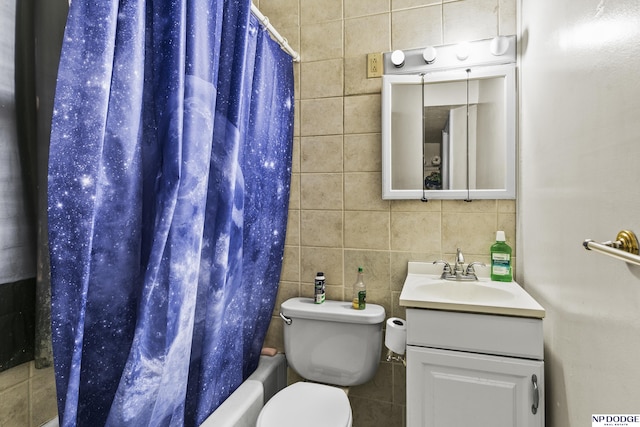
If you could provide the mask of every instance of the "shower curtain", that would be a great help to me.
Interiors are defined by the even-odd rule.
[[[256,367],[274,304],[283,253],[289,193],[293,126],[293,62],[268,35],[250,13],[250,0],[101,1],[75,0],[71,3],[60,63],[51,135],[48,193],[52,296],[52,334],[60,421],[63,426],[165,426],[199,425]]]

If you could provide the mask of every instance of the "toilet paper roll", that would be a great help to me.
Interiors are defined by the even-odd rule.
[[[385,346],[396,354],[401,355],[405,354],[406,340],[406,321],[400,318],[392,317],[387,320],[386,325]]]

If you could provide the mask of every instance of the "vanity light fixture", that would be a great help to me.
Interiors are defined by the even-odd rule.
[[[500,56],[504,55],[507,51],[509,47],[509,42],[507,37],[503,36],[497,36],[492,39],[490,43],[490,51],[492,55],[496,56]]]
[[[397,68],[400,68],[404,66],[405,62],[405,55],[403,51],[401,50],[396,50],[392,52],[391,56],[391,60],[392,64]]]
[[[470,53],[470,44],[467,42],[460,42],[456,47],[456,56],[458,60],[463,61],[467,59],[469,57]]]
[[[436,58],[437,54],[436,50],[433,46],[429,46],[424,49],[422,54],[424,61],[428,64],[430,64],[434,62]]]
[[[429,73],[463,67],[467,68],[482,65],[497,65],[515,62],[517,40],[515,35],[500,35],[494,37],[478,40],[461,40],[456,43],[444,45],[426,45],[416,48],[395,50],[383,53],[384,74],[395,75]]]

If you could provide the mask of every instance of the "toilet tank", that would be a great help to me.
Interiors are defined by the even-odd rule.
[[[383,336],[382,328],[385,318],[385,311],[383,307],[375,304],[367,304],[364,310],[351,309],[351,302],[325,300],[323,304],[315,304],[311,298],[291,298],[283,303],[280,311],[284,321],[284,346],[288,364],[302,377],[312,381],[342,386],[355,386],[371,380],[375,374],[380,361]]]

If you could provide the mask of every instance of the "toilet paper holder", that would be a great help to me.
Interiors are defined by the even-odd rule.
[[[392,317],[387,320],[386,324],[385,345],[388,349],[386,359],[387,362],[401,362],[406,367],[405,349],[406,347],[406,321],[403,319]]]
[[[391,350],[389,349],[387,353],[386,360],[388,362],[398,362],[402,363],[405,368],[406,366],[406,360],[405,355],[399,355],[395,353]]]

